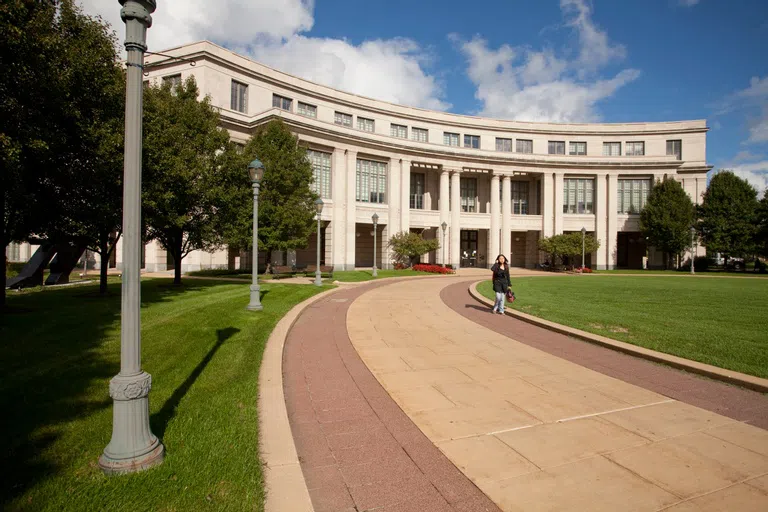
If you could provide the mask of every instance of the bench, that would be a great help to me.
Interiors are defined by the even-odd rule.
[[[321,277],[326,278],[333,278],[333,266],[321,265],[320,267]],[[305,276],[311,277],[315,276],[317,267],[316,265],[308,265],[304,272]]]
[[[274,279],[278,279],[284,277],[293,277],[297,272],[293,267],[287,266],[272,266],[270,272]]]

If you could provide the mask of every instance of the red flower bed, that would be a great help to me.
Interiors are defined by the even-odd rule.
[[[593,270],[587,267],[582,267],[576,270],[583,273],[592,273],[593,271]]]
[[[441,274],[453,274],[454,272],[452,269],[443,267],[439,265],[425,264],[417,264],[412,267],[413,270],[416,271]]]

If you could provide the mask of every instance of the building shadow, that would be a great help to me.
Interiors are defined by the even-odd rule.
[[[231,327],[217,330],[217,342],[208,352],[205,356],[180,386],[174,392],[171,396],[164,404],[162,408],[151,416],[150,421],[152,431],[159,439],[163,439],[167,426],[176,414],[179,405],[181,401],[213,358],[218,350],[225,341],[241,331],[239,329]]]

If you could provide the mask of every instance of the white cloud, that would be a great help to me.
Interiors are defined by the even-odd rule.
[[[762,198],[765,191],[768,187],[768,160],[733,165],[723,167],[722,170],[731,170],[738,176],[750,183],[758,192],[758,197]]]
[[[455,35],[451,36],[467,58],[469,79],[477,86],[475,97],[483,103],[481,115],[530,121],[585,122],[600,120],[597,104],[640,76],[637,69],[624,69],[611,78],[601,78],[596,74],[604,66],[624,58],[627,52],[623,46],[611,43],[606,34],[595,25],[591,18],[591,10],[584,0],[561,0],[561,8],[566,18],[566,26],[572,28],[578,40],[578,54],[571,59],[559,57],[550,49],[537,51],[524,47],[515,47],[505,44],[496,49],[489,48],[486,40],[478,36],[465,42]]]
[[[749,87],[730,94],[717,105],[716,115],[723,115],[737,111],[742,111],[746,112],[749,136],[745,142],[757,144],[768,142],[768,76],[762,78],[756,77],[751,78]]]
[[[444,92],[440,82],[426,70],[430,62],[429,54],[413,41],[406,39],[373,40],[354,45],[344,40],[307,37],[303,33],[311,29],[314,23],[314,0],[162,0],[153,16],[153,24],[147,34],[149,51],[157,51],[204,39],[210,40],[251,56],[259,61],[283,71],[349,92],[406,105],[443,110],[451,106],[444,101]],[[80,0],[87,13],[102,15],[116,29],[121,40],[124,36],[124,25],[120,18],[120,6],[116,1],[94,0]]]

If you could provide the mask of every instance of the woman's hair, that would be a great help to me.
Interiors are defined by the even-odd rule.
[[[495,262],[500,264],[499,259],[503,257],[504,259],[504,265],[507,266],[508,266],[508,260],[504,254],[499,254],[496,259]]]

